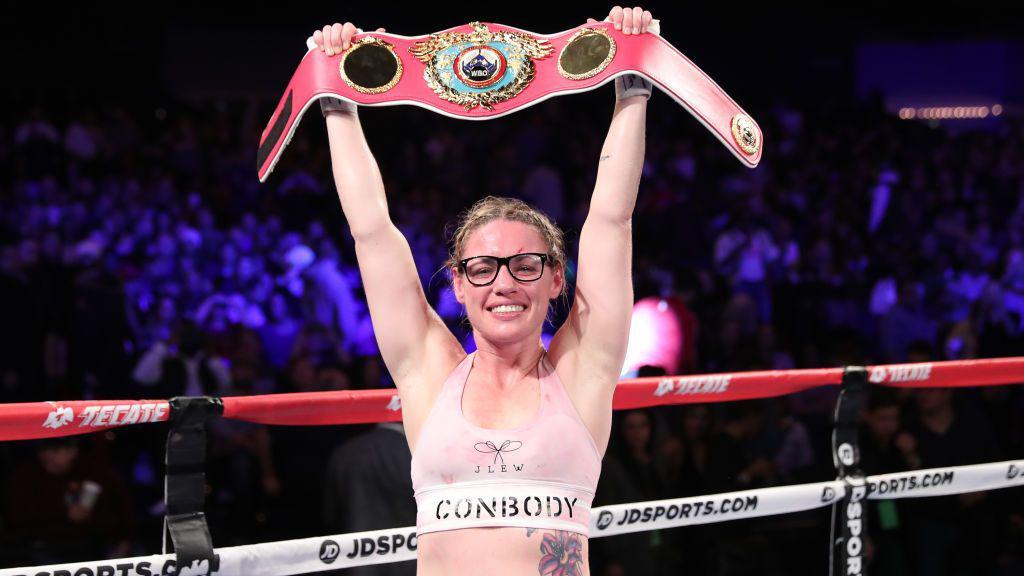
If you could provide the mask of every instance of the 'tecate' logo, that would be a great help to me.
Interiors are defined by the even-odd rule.
[[[70,407],[60,407],[53,403],[54,410],[49,413],[43,424],[44,428],[58,429],[70,423],[74,420],[74,410]]]
[[[388,405],[386,406],[386,410],[398,412],[401,408],[401,399],[399,395],[392,395]]]

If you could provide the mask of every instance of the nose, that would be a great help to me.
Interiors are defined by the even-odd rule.
[[[499,293],[504,293],[515,292],[518,288],[518,283],[509,270],[507,265],[499,267],[497,274],[492,286]]]

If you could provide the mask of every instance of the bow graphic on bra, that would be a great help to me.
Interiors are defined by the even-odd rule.
[[[505,440],[500,446],[496,446],[493,442],[489,441],[476,443],[474,447],[478,452],[485,453],[495,453],[493,464],[497,464],[499,457],[504,465],[504,460],[502,453],[508,453],[519,449],[524,444],[520,441]]]

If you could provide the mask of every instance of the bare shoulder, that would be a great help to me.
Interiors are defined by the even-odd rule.
[[[430,412],[447,378],[466,356],[466,352],[456,339],[448,333],[449,338],[440,337],[435,339],[428,337],[420,358],[410,365],[406,365],[400,374],[392,374],[401,397],[402,404],[403,424],[411,447],[415,446],[421,428]]]
[[[574,401],[593,398],[602,400],[610,398],[616,384],[621,366],[614,354],[604,353],[593,346],[581,342],[577,332],[563,326],[552,340],[548,352],[548,356],[559,378]]]
[[[611,370],[601,362],[594,362],[574,340],[573,332],[560,330],[552,341],[549,351],[549,358],[573,405],[592,437],[602,455],[610,437],[614,390],[618,375],[618,370]]]

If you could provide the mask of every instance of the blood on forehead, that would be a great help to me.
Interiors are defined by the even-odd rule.
[[[549,247],[540,231],[535,226],[521,222],[501,219],[488,222],[471,231],[466,238],[459,257],[464,258],[481,255],[486,255],[503,257],[526,252],[534,252],[545,253],[549,251]]]

